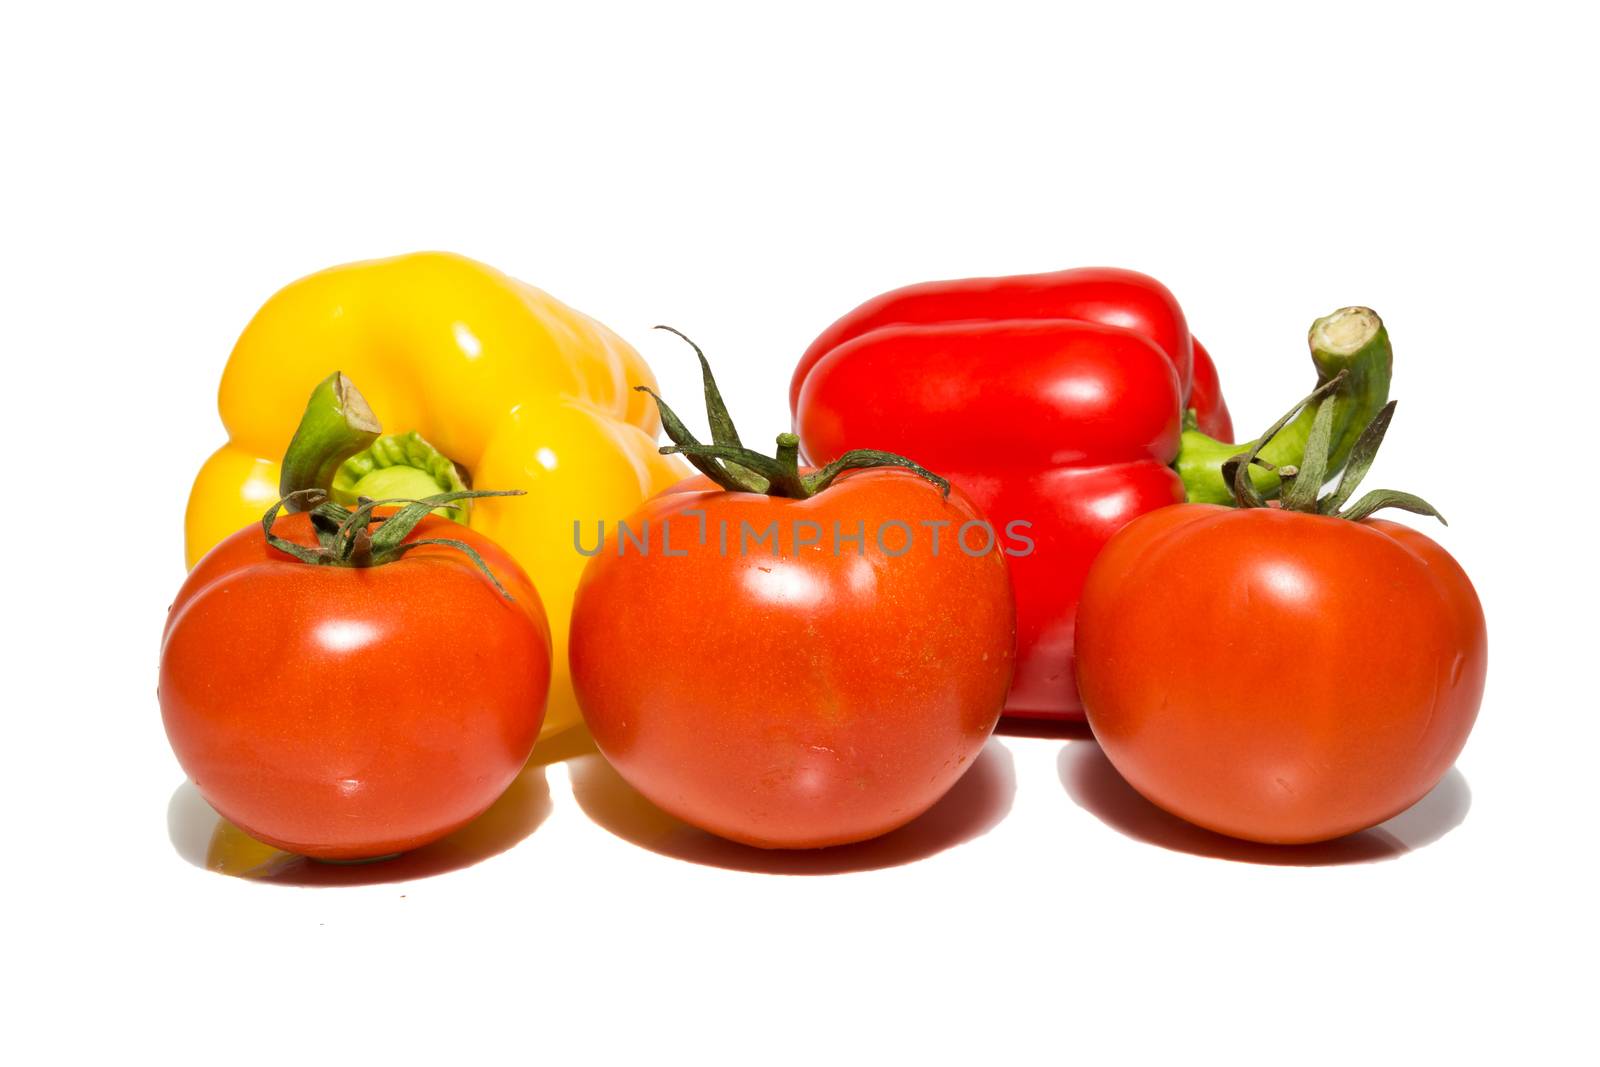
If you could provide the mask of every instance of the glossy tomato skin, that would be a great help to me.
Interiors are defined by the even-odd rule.
[[[1359,522],[1276,510],[1184,505],[1144,515],[1113,538],[1090,571],[1078,612],[1078,676],[1091,727],[1108,757],[1130,784],[1158,806],[1208,829],[1248,840],[1289,844],[1328,840],[1376,825],[1414,804],[1443,778],[1465,744],[1481,703],[1488,658],[1483,612],[1468,576],[1440,546],[1412,528],[1375,518]]]
[[[159,691],[165,728],[179,762],[211,806],[250,835],[287,851],[324,859],[361,859],[402,852],[438,839],[480,815],[519,774],[539,733],[550,675],[550,635],[539,597],[521,568],[493,542],[456,523],[429,517],[410,536],[456,538],[472,545],[515,599],[506,601],[463,553],[444,546],[418,546],[397,562],[361,569],[308,565],[268,546],[258,525],[228,537],[195,566],[170,610],[162,644]],[[308,545],[316,543],[307,515],[279,518],[273,532]]]
[[[945,499],[928,483],[906,471],[872,470],[847,475],[815,497],[802,501],[715,491],[693,482],[649,502],[627,522],[634,531],[649,525],[652,550],[647,556],[611,537],[585,570],[574,607],[570,665],[585,718],[602,752],[630,784],[658,806],[701,829],[759,847],[823,847],[871,838],[903,825],[933,805],[971,764],[998,720],[1012,670],[1014,623],[1006,566],[997,551],[972,557],[954,545],[957,530],[980,515],[958,492]],[[875,533],[885,519],[908,524],[917,536],[905,554],[894,556],[877,546]],[[776,556],[763,544],[740,554],[741,523],[758,533],[777,522]],[[822,543],[796,547],[795,521],[815,523]],[[831,541],[835,522],[846,535],[864,523],[864,549]],[[936,556],[926,522],[949,522]],[[902,530],[884,531],[890,552],[900,549]],[[730,534],[726,556],[719,545],[724,522]],[[985,543],[975,527],[968,540],[975,550]],[[810,540],[814,529],[802,526],[799,540]]]
[[[798,432],[812,459],[830,459],[868,440],[910,456],[948,477],[998,526],[1023,521],[1034,550],[1008,557],[1016,600],[1018,657],[1007,714],[1030,717],[1082,718],[1073,672],[1075,607],[1088,568],[1104,544],[1126,523],[1147,512],[1184,500],[1183,483],[1171,467],[1180,445],[1182,391],[1170,357],[1149,339],[1123,328],[1084,321],[1015,322],[904,326],[880,329],[845,342],[814,365],[805,379],[796,418]]]

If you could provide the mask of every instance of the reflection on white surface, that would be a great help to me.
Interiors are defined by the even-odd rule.
[[[1298,845],[1272,845],[1232,838],[1200,828],[1162,810],[1140,795],[1119,775],[1099,747],[1091,742],[1073,742],[1064,747],[1057,760],[1059,780],[1075,803],[1125,836],[1174,851],[1247,863],[1280,866],[1324,866],[1390,860],[1429,845],[1462,824],[1471,806],[1471,791],[1462,773],[1453,767],[1439,784],[1408,810],[1372,828],[1330,841]]]
[[[184,781],[171,797],[168,808],[168,835],[177,853],[191,864],[224,875],[294,886],[344,886],[407,881],[466,867],[505,851],[529,836],[552,811],[544,765],[536,758],[480,818],[441,840],[402,855],[376,862],[349,864],[325,863],[285,852],[254,839],[214,811],[191,782]],[[346,779],[339,783],[344,790],[363,785],[358,779]]]
[[[657,808],[627,784],[597,751],[570,762],[573,795],[588,818],[617,836],[652,851],[693,863],[733,870],[786,875],[837,875],[910,864],[985,834],[1009,814],[1017,785],[1012,752],[997,739],[991,739],[948,793],[928,811],[900,829],[866,842],[829,848],[788,850],[751,848],[693,828]]]
[[[376,640],[378,636],[377,629],[369,623],[349,620],[336,620],[322,623],[316,628],[315,635],[317,641],[322,647],[335,651],[352,651],[360,649]]]

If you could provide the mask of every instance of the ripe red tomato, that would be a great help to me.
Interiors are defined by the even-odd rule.
[[[1078,676],[1090,725],[1111,762],[1130,784],[1155,804],[1198,825],[1232,836],[1269,843],[1300,843],[1331,839],[1375,825],[1409,807],[1436,785],[1458,757],[1476,717],[1485,681],[1487,645],[1484,617],[1471,582],[1458,564],[1431,539],[1408,527],[1374,518],[1359,521],[1273,509],[1180,505],[1144,515],[1116,534],[1090,570],[1077,617]]]
[[[463,552],[442,545],[417,546],[395,562],[368,568],[309,565],[268,546],[259,524],[233,534],[195,565],[170,611],[162,644],[159,693],[166,730],[179,762],[212,807],[248,834],[284,850],[325,859],[370,858],[412,849],[448,834],[482,813],[512,782],[528,758],[542,722],[550,671],[550,636],[535,588],[512,558],[486,538],[457,523],[429,517],[416,527],[410,538],[449,537],[471,545],[515,600],[509,602]],[[307,514],[279,518],[274,534],[313,548],[318,543]]]
[[[875,837],[914,819],[944,794],[970,765],[998,721],[1013,668],[1014,617],[1006,566],[997,549],[973,556],[956,544],[962,525],[982,519],[969,502],[903,470],[879,469],[853,472],[806,500],[713,490],[703,478],[650,501],[626,522],[634,534],[649,529],[648,553],[614,535],[588,564],[576,595],[569,654],[580,706],[598,745],[625,780],[660,807],[700,828],[750,845],[791,848],[829,846]],[[977,526],[967,530],[967,544],[975,552],[987,539]],[[930,523],[943,523],[936,553]],[[862,530],[862,543],[834,540]],[[775,523],[772,541],[753,541]]]

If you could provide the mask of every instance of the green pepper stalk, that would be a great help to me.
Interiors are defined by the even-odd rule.
[[[1282,469],[1298,470],[1304,462],[1314,423],[1323,408],[1329,408],[1329,445],[1323,474],[1330,479],[1346,465],[1356,441],[1387,401],[1392,372],[1392,349],[1386,329],[1376,312],[1364,307],[1345,307],[1314,321],[1307,338],[1319,380],[1314,402],[1297,406],[1292,418],[1275,432],[1238,445],[1219,441],[1191,427],[1184,430],[1175,467],[1183,481],[1189,502],[1231,504],[1236,499],[1222,468],[1230,459],[1251,450],[1254,460],[1247,468],[1254,491],[1267,498],[1281,491]],[[1337,380],[1341,383],[1333,391],[1322,388]]]
[[[429,513],[460,520],[472,500],[483,497],[523,495],[521,490],[477,491],[467,488],[454,464],[415,433],[382,436],[380,424],[360,391],[338,371],[316,385],[283,460],[279,499],[262,517],[263,536],[270,547],[312,565],[363,568],[394,563],[418,545],[443,545],[465,553],[507,599],[512,598],[475,549],[462,540],[448,538],[408,538]],[[273,528],[280,511],[309,512],[318,544],[313,547],[277,535]],[[382,506],[397,509],[381,515],[376,510]]]
[[[288,511],[307,510],[308,490],[319,489],[333,502],[348,508],[365,499],[419,499],[445,493],[461,493],[469,487],[458,466],[415,432],[381,435],[381,426],[358,388],[338,371],[316,386],[283,460],[279,492]],[[439,508],[439,514],[462,522],[472,497],[454,497],[452,506]]]

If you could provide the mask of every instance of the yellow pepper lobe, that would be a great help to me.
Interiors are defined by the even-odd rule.
[[[609,329],[530,286],[467,258],[446,253],[420,253],[335,267],[292,283],[269,299],[241,334],[223,374],[218,406],[230,440],[207,460],[193,483],[186,519],[186,552],[191,566],[219,540],[255,522],[278,497],[279,464],[314,386],[338,370],[358,385],[386,431],[416,434],[463,468],[477,487],[527,490],[527,497],[475,500],[466,521],[510,551],[533,580],[549,617],[553,641],[552,682],[543,736],[569,728],[580,718],[567,671],[567,632],[572,598],[586,558],[573,548],[573,522],[592,532],[602,519],[610,525],[689,472],[682,462],[657,455],[658,414],[637,385],[656,386],[639,353]]]

